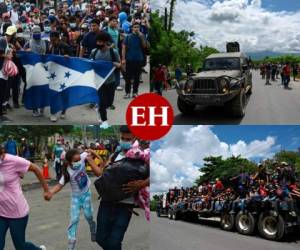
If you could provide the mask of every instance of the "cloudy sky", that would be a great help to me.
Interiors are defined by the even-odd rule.
[[[300,0],[177,0],[176,10],[174,24],[175,30],[187,30],[196,32],[195,39],[199,44],[213,46],[224,52],[226,41],[239,41],[241,45],[241,49],[246,52],[268,51],[281,52],[300,52]],[[168,5],[166,0],[151,0],[154,10],[161,10]]]
[[[156,193],[162,192],[173,186],[190,186],[199,176],[199,168],[203,163],[203,158],[210,155],[227,157],[240,155],[254,161],[259,161],[273,156],[277,152],[282,149],[289,150],[296,150],[300,145],[300,126],[173,126],[172,130],[161,140],[151,143],[151,192]]]

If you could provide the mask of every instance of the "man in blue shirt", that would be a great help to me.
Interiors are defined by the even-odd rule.
[[[13,139],[12,135],[9,135],[7,142],[5,144],[5,151],[10,154],[12,155],[16,155],[18,154],[17,145],[16,141]]]
[[[132,96],[133,98],[137,97],[140,78],[142,72],[142,68],[144,65],[145,57],[144,50],[147,46],[144,36],[140,31],[140,23],[134,23],[132,27],[132,34],[129,34],[125,39],[123,44],[122,57],[122,63],[126,70],[125,79],[125,91],[126,93],[124,97],[125,99],[130,98],[131,89],[131,85],[133,85],[133,91]]]
[[[81,43],[80,54],[79,56],[82,57],[89,58],[90,55],[93,49],[94,49],[97,47],[96,38],[97,35],[100,31],[99,26],[100,28],[100,22],[98,19],[94,19],[91,21],[91,25],[90,32],[87,33],[84,37]]]

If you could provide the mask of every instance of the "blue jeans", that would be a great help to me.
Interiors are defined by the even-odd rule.
[[[0,250],[4,250],[5,244],[5,240],[6,234],[8,229],[10,229],[10,232],[13,243],[16,250],[41,250],[41,249],[30,242],[26,242],[25,239],[26,226],[27,226],[29,216],[28,215],[22,218],[14,219],[0,217]]]
[[[99,245],[105,250],[122,250],[122,242],[130,221],[131,219],[132,213],[130,205],[101,201],[98,212],[97,221],[97,227],[96,240]]]
[[[68,248],[72,249],[75,248],[76,239],[78,224],[79,224],[81,208],[83,211],[85,218],[89,224],[91,234],[95,234],[96,226],[96,224],[93,219],[93,210],[91,196],[91,192],[90,190],[85,193],[79,196],[73,196],[71,200],[71,206],[70,223],[68,229],[68,236],[69,246],[73,246]]]

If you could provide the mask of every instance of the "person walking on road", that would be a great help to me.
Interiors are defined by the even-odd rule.
[[[285,89],[289,89],[289,85],[288,87],[290,80],[291,68],[289,62],[287,62],[283,68],[284,83],[284,87]]]
[[[298,64],[294,64],[293,67],[293,80],[296,81],[296,78],[298,74]]]
[[[57,182],[59,180],[61,175],[62,161],[62,156],[65,151],[64,152],[64,148],[61,142],[61,140],[57,140],[57,142],[53,149],[52,158],[52,159],[54,162],[54,167],[56,174],[56,178]]]
[[[18,150],[16,141],[14,140],[12,135],[9,135],[8,138],[7,142],[5,144],[5,151],[10,154],[13,155],[18,155]]]
[[[137,97],[142,69],[145,65],[146,58],[145,51],[147,47],[147,43],[143,33],[140,32],[140,24],[135,22],[132,26],[132,34],[127,35],[123,43],[122,56],[122,64],[125,69],[125,94],[124,98],[126,99],[130,98],[131,88],[133,88],[132,93],[132,98]]]
[[[38,166],[23,158],[9,154],[5,152],[4,145],[0,145],[0,249],[3,250],[5,245],[6,234],[9,228],[14,246],[16,250],[46,250],[46,247],[42,245],[39,247],[30,242],[25,242],[26,228],[28,223],[29,213],[29,206],[25,198],[21,188],[20,178],[20,174],[24,174],[28,172],[33,172],[41,184],[44,191],[44,196],[45,200],[49,193],[48,185],[44,179],[41,171]]]
[[[101,86],[98,91],[99,101],[99,105],[98,112],[100,117],[98,119],[101,128],[105,129],[109,127],[107,115],[107,109],[112,105],[115,95],[116,79],[114,71],[107,80]],[[98,32],[96,39],[97,45],[96,49],[92,50],[90,58],[95,61],[99,60],[112,62],[115,67],[119,69],[121,67],[119,55],[117,51],[108,45],[111,38],[107,32]]]
[[[271,63],[268,63],[265,68],[266,72],[265,71],[266,75],[266,83],[264,84],[268,85],[271,85],[270,81],[272,68]]]

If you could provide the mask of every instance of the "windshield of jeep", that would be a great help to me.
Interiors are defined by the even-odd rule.
[[[226,69],[229,70],[233,70],[240,69],[240,58],[208,58],[210,59],[206,59],[204,63],[203,68],[204,71],[213,70],[222,70]]]

